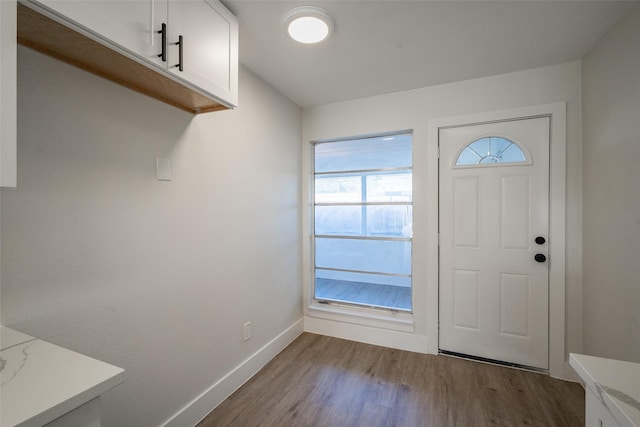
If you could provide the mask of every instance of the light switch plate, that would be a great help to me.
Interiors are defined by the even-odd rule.
[[[166,158],[156,157],[156,162],[157,180],[162,181],[171,181],[172,178],[171,173],[171,164],[170,159]]]

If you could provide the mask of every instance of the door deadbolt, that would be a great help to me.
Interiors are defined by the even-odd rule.
[[[538,253],[537,255],[536,253],[534,257],[535,261],[536,261],[541,263],[546,261],[547,258],[546,257],[544,254]]]

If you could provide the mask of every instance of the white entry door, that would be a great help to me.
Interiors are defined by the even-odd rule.
[[[439,286],[439,348],[446,351],[548,370],[549,255],[548,251],[549,209],[549,116],[439,129],[439,194],[440,271]]]

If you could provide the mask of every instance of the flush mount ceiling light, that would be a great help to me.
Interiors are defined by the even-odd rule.
[[[289,11],[286,17],[284,26],[286,32],[292,39],[301,43],[310,44],[320,42],[324,40],[330,35],[333,25],[332,20],[328,13],[321,8],[310,6],[300,6]]]

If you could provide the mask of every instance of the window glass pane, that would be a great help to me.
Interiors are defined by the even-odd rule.
[[[410,312],[412,305],[411,283],[410,278],[369,274],[330,271],[317,269],[316,274],[315,287],[316,298],[331,301],[360,304],[369,306],[391,308]]]
[[[504,163],[526,162],[526,157],[523,151],[516,144],[512,144],[505,149],[502,153],[501,157],[501,161]]]
[[[412,202],[412,173],[388,173],[386,174],[371,174],[366,176],[366,202]]]
[[[363,209],[361,206],[315,206],[315,235],[328,235],[359,236],[363,234],[363,223],[362,219]]]
[[[362,180],[361,176],[355,176],[317,176],[315,180],[315,203],[359,203],[362,199]]]
[[[316,271],[316,278],[347,281],[354,282],[363,282],[375,284],[381,284],[406,287],[411,287],[411,277],[397,276],[383,275],[371,273],[366,273],[342,271],[326,270],[318,268]]]
[[[456,161],[456,165],[470,165],[500,163],[519,163],[527,161],[526,156],[520,147],[515,143],[507,139],[500,137],[485,137],[472,142],[464,148]]]
[[[315,172],[329,172],[363,170],[387,168],[408,167],[412,166],[411,134],[403,134],[384,137],[371,138],[315,144]]]
[[[471,165],[478,164],[482,157],[479,153],[467,146],[464,149],[459,156],[456,162],[456,165]]]
[[[397,135],[319,143],[314,145],[315,178],[314,193],[315,291],[314,298],[323,300],[411,311],[412,179],[412,134]]]
[[[386,273],[411,275],[411,241],[365,240],[330,238],[316,238],[316,267],[320,267]]]
[[[388,237],[412,237],[412,205],[380,205],[378,206],[315,206],[315,235],[321,235]]]
[[[404,237],[412,237],[412,206],[381,205],[383,206],[368,206],[366,210],[366,235],[371,236]]]

